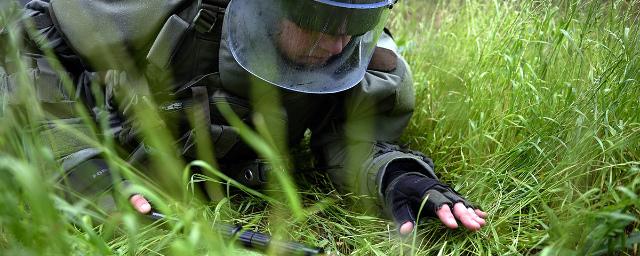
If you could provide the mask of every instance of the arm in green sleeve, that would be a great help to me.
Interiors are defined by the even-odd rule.
[[[411,74],[407,64],[402,57],[394,53],[396,65],[392,70],[383,71],[369,70],[361,83],[354,88],[335,97],[333,110],[326,116],[319,126],[312,130],[312,147],[323,167],[327,168],[330,176],[335,185],[341,190],[369,196],[381,205],[382,194],[380,190],[382,178],[388,165],[393,162],[402,160],[415,163],[416,170],[435,178],[431,161],[420,153],[402,148],[394,144],[408,124],[414,109],[415,99]]]

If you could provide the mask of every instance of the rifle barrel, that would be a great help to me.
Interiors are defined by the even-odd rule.
[[[217,224],[213,227],[226,238],[229,239],[237,239],[244,247],[257,250],[261,252],[266,252],[269,247],[274,247],[277,252],[287,255],[302,255],[309,256],[322,255],[325,251],[321,248],[308,246],[297,242],[272,240],[271,236],[263,233],[246,230],[243,230],[243,227],[239,225],[221,224]],[[168,218],[159,212],[152,212],[147,216],[154,220],[163,220]]]

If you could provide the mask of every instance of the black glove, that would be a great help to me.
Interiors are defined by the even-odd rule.
[[[431,178],[421,173],[415,172],[407,172],[397,168],[397,166],[390,166],[385,176],[385,182],[383,182],[385,206],[392,216],[395,222],[400,225],[409,221],[413,223],[417,220],[421,205],[424,198],[428,196],[421,213],[422,216],[427,216],[434,217],[439,209],[446,204],[453,210],[453,205],[459,202],[463,203],[466,207],[477,208],[450,187],[441,183],[437,179]]]

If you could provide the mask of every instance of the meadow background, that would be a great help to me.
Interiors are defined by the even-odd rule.
[[[211,228],[212,222],[232,222],[288,240],[295,240],[323,247],[332,254],[383,255],[637,255],[640,241],[640,28],[640,1],[438,1],[406,0],[395,6],[389,26],[413,72],[417,97],[417,109],[402,142],[434,159],[440,177],[489,213],[488,224],[480,232],[447,229],[436,221],[424,220],[415,234],[406,238],[395,236],[393,224],[381,217],[364,215],[351,207],[359,198],[354,195],[338,193],[323,174],[297,174],[293,177],[279,177],[280,191],[238,193],[229,198],[214,202],[204,202],[191,198],[191,184],[211,178],[187,175],[189,165],[178,161],[168,163],[180,170],[181,198],[169,197],[114,154],[109,164],[122,170],[122,174],[145,185],[143,191],[173,220],[152,224],[129,210],[106,215],[92,209],[88,203],[67,204],[60,197],[51,174],[60,170],[39,134],[40,120],[48,115],[35,102],[32,89],[27,86],[14,96],[2,94],[0,125],[0,255],[66,255],[123,254],[136,255],[179,254],[218,255],[251,254],[223,241]],[[270,156],[269,143],[260,130],[254,132],[243,128],[244,136],[254,136],[255,145]],[[8,40],[1,53],[11,56],[19,46],[15,31],[5,29]],[[113,150],[112,138],[91,135],[87,139],[107,151]],[[9,7],[0,4],[4,9],[0,18],[0,28],[11,22]],[[213,174],[219,173],[205,162],[191,163]],[[91,127],[99,135],[100,125]]]

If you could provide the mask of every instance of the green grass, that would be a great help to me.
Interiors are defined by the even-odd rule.
[[[407,0],[396,6],[390,26],[413,71],[417,96],[417,109],[402,141],[434,158],[439,176],[489,213],[488,225],[476,233],[448,229],[433,220],[423,221],[415,237],[401,239],[395,235],[393,225],[382,217],[364,215],[352,207],[360,198],[355,195],[338,193],[323,174],[301,174],[278,177],[277,185],[263,193],[250,191],[214,202],[202,202],[192,195],[191,183],[216,178],[226,186],[231,183],[206,161],[191,163],[210,176],[190,176],[190,166],[170,156],[169,135],[154,136],[160,152],[153,166],[172,178],[174,194],[164,189],[166,184],[145,179],[138,170],[120,159],[110,138],[91,132],[86,136],[71,125],[62,129],[107,151],[110,165],[122,170],[122,174],[143,184],[154,204],[176,220],[163,225],[149,223],[129,211],[106,215],[92,209],[88,202],[69,205],[61,199],[51,175],[60,171],[38,128],[47,114],[35,104],[33,87],[24,86],[10,98],[5,92],[0,119],[0,229],[0,255],[137,254],[195,254],[228,255],[240,249],[223,241],[211,229],[211,224],[219,221],[240,223],[252,229],[270,233],[277,237],[322,246],[334,253],[362,255],[530,255],[605,255],[617,250],[620,255],[637,255],[640,239],[640,5],[638,1],[441,1]],[[272,159],[283,147],[272,139],[272,131],[258,125],[256,132],[243,128],[243,136],[250,137],[262,156]],[[9,44],[3,45],[5,56],[11,57],[18,45],[14,29],[9,29]],[[0,27],[12,20],[5,8],[0,17]],[[154,118],[141,103],[140,117]],[[277,161],[281,169],[290,165],[287,161]],[[26,72],[21,74],[22,84],[28,84]],[[88,128],[95,131],[105,124]]]

